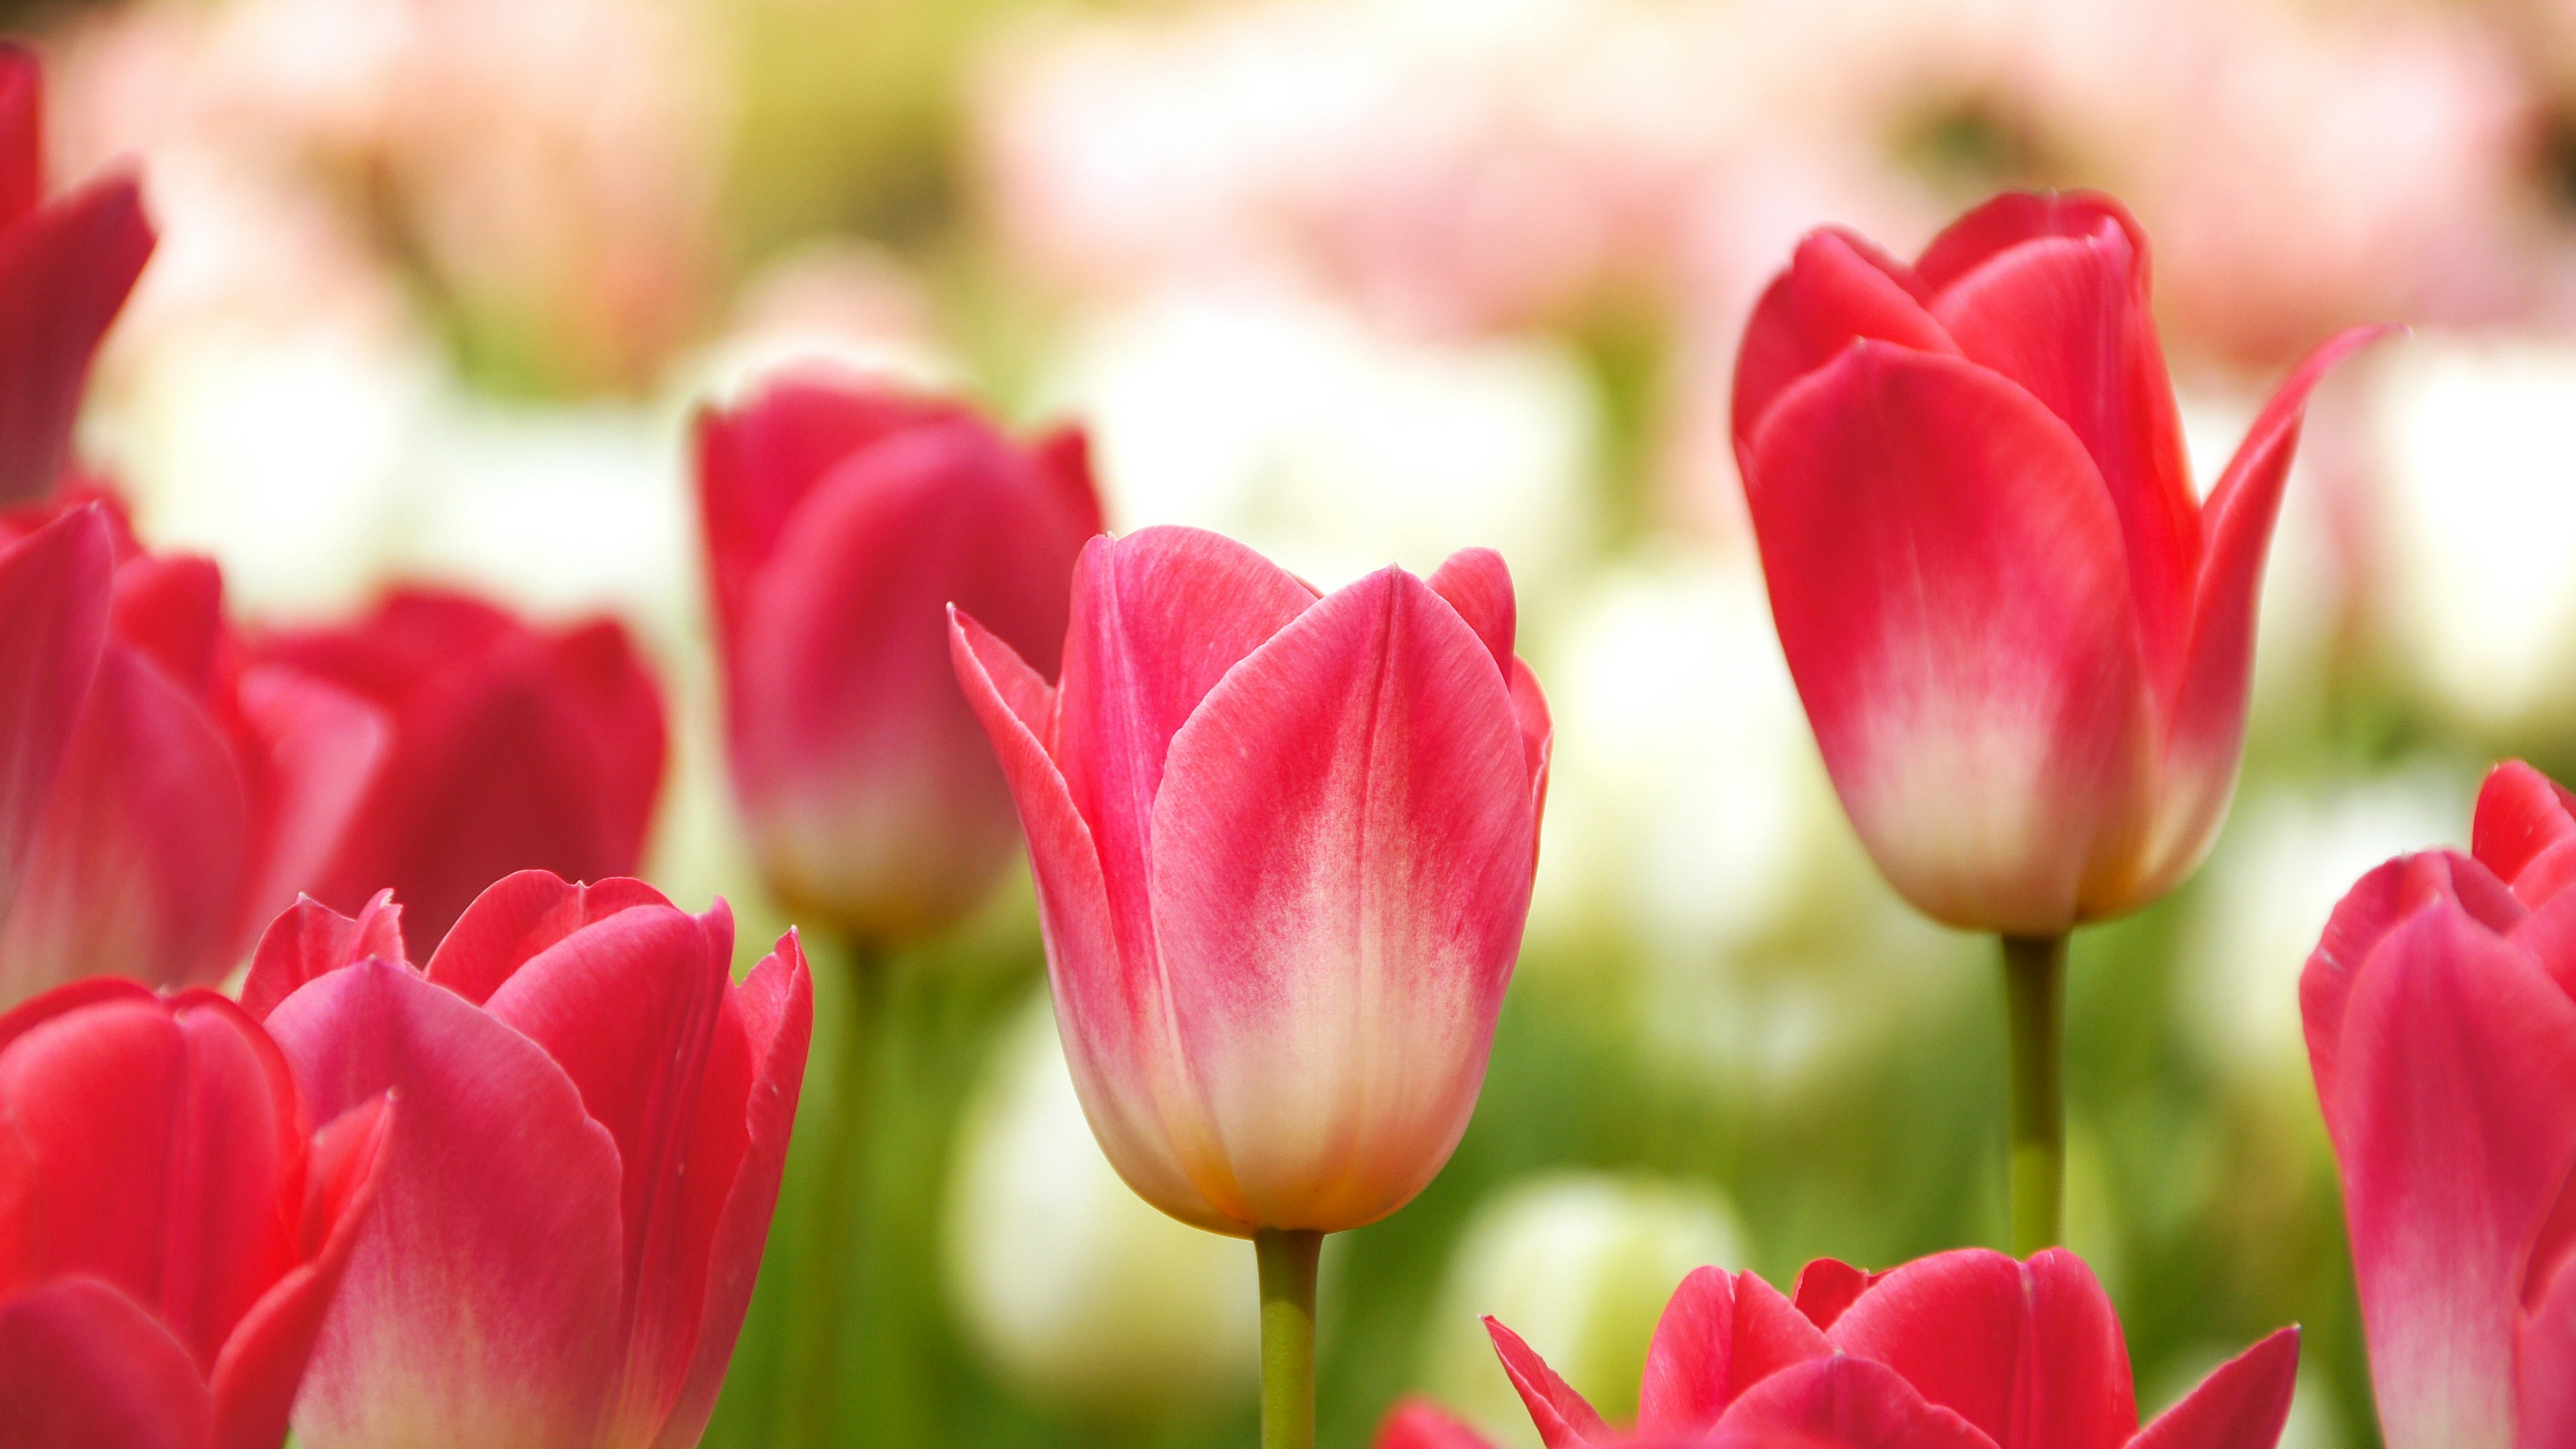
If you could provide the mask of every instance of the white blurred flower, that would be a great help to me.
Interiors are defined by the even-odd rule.
[[[2427,766],[2413,771],[2311,790],[2284,789],[2240,799],[2195,891],[2183,950],[2177,1000],[2186,1042],[2207,1062],[2251,1090],[2307,1101],[2307,1063],[2299,1000],[2299,978],[2336,904],[2361,876],[2392,856],[2462,841],[2477,781],[2449,769]]]
[[[1088,423],[1112,524],[1123,531],[1154,523],[1186,523],[1230,533],[1326,588],[1393,561],[1425,573],[1457,547],[1483,545],[1501,550],[1526,592],[1564,573],[1590,543],[1589,477],[1596,432],[1595,404],[1582,368],[1565,349],[1536,340],[1436,344],[1398,341],[1331,305],[1264,292],[1167,294],[1106,318],[1078,341],[1049,396],[1059,409]]]
[[[1615,1424],[1633,1414],[1645,1355],[1657,1319],[1681,1279],[1698,1266],[1741,1269],[1748,1253],[1734,1210],[1714,1187],[1633,1174],[1586,1172],[1537,1179],[1506,1189],[1477,1208],[1444,1277],[1425,1345],[1424,1385],[1435,1398],[1474,1420],[1504,1445],[1535,1449],[1537,1434],[1495,1356],[1481,1317],[1491,1315],[1515,1331]]]
[[[1247,1391],[1253,1382],[1258,1344],[1258,1292],[1254,1255],[1246,1243],[1186,1226],[1150,1207],[1121,1181],[1098,1149],[1072,1087],[1049,1004],[1041,992],[1001,1043],[963,1120],[948,1198],[946,1256],[953,1300],[969,1333],[1016,1388],[1046,1399],[1133,1418],[1206,1397]]]
[[[2374,387],[2375,459],[2368,559],[2373,623],[2409,686],[2443,715],[2500,747],[2565,740],[2576,733],[2576,462],[2571,462],[2564,421],[2576,407],[2576,345],[2426,333],[2391,351]]]

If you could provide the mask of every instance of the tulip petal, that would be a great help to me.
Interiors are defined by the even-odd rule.
[[[1953,221],[1928,245],[1913,266],[1923,285],[1937,295],[2004,251],[2025,243],[2048,238],[2096,235],[2105,220],[2114,222],[2125,232],[2141,265],[2150,253],[2144,232],[2119,201],[2105,194],[2081,189],[2066,191],[2006,191]]]
[[[0,552],[0,924],[9,915],[85,696],[90,690],[107,636],[112,567],[107,519],[92,506],[71,512]],[[0,1003],[12,999],[0,989]]]
[[[112,597],[112,634],[118,641],[143,652],[169,676],[193,694],[206,694],[217,653],[225,637],[220,570],[211,559],[190,555],[156,556],[138,555],[125,559],[116,572]]]
[[[1514,658],[1509,675],[1512,708],[1522,743],[1524,764],[1531,782],[1534,850],[1536,845],[1536,824],[1543,819],[1552,757],[1553,729],[1551,712],[1535,676],[1524,661]]]
[[[2132,1443],[2133,1449],[2274,1449],[2287,1420],[2295,1389],[2299,1352],[2298,1329],[2281,1328],[2214,1371],[2192,1391],[2141,1431]]]
[[[207,1444],[211,1412],[207,1389],[188,1353],[145,1309],[100,1281],[73,1278],[0,1302],[0,1445],[8,1449],[200,1449]]]
[[[245,763],[252,804],[256,871],[244,898],[246,926],[267,921],[305,889],[319,884],[331,859],[342,848],[390,748],[390,722],[383,711],[361,697],[296,670],[262,666],[245,670],[238,693],[251,748]]]
[[[43,131],[44,90],[41,64],[33,52],[18,44],[0,44],[0,228],[13,224],[32,212],[44,198],[45,182]]]
[[[156,242],[133,177],[106,178],[36,210],[0,234],[0,504],[40,497],[52,487],[68,458],[72,429],[96,348],[128,296]]]
[[[804,1074],[812,1024],[811,978],[795,934],[785,935],[732,996],[727,1009],[738,1017],[756,1069],[745,1112],[748,1144],[711,1242],[703,1308],[691,1362],[657,1441],[658,1449],[690,1449],[699,1442],[721,1386],[749,1303],[769,1233]]]
[[[400,929],[400,910],[389,889],[377,892],[355,918],[344,916],[309,897],[301,897],[269,925],[258,944],[240,996],[242,1008],[256,1020],[264,1021],[274,1008],[302,985],[326,973],[370,957],[407,965]]]
[[[1749,446],[1773,405],[1794,383],[1829,364],[1855,338],[1874,339],[1925,352],[1956,354],[1957,346],[1925,307],[1930,296],[1911,270],[1854,232],[1826,227],[1801,240],[1789,268],[1765,289],[1749,318],[1737,358],[1731,404],[1732,429],[1739,451]]]
[[[450,929],[424,968],[428,979],[482,1005],[527,962],[587,927],[639,906],[673,909],[665,896],[640,880],[618,876],[588,884],[567,881],[546,870],[523,870],[502,878],[483,890]]]
[[[1998,374],[1959,360],[1862,342],[1782,396],[1752,444],[1747,489],[1783,649],[1843,804],[1883,872],[1919,909],[1958,926],[2036,934],[2060,933],[2082,916],[2097,873],[2124,868],[2142,817],[2149,730],[2120,526],[2096,469],[2066,426]]]
[[[2151,900],[2198,864],[2226,811],[2241,760],[2261,576],[2309,395],[2337,363],[2390,329],[2362,327],[2346,330],[2313,350],[2281,385],[2249,431],[2203,508],[2203,547],[2195,593],[2187,663],[2166,725],[2156,825],[2135,896]]]
[[[1929,1401],[1956,1411],[2004,1449],[2119,1449],[2137,1429],[2132,1380],[2120,1326],[2106,1295],[2080,1260],[2060,1249],[2047,1250],[2023,1264],[1989,1250],[1969,1249],[1937,1254],[1892,1270],[1843,1314],[1828,1335],[1840,1350],[1891,1366]]]
[[[1837,1354],[1790,1367],[1752,1386],[1720,1422],[1719,1435],[1728,1442],[1740,1442],[1745,1435],[1792,1436],[1796,1442],[1839,1449],[1994,1449],[1994,1441],[1955,1411],[1928,1400],[1896,1372],[1872,1360]]]
[[[2522,891],[2518,878],[2538,859],[2576,841],[2576,796],[2522,760],[2508,760],[2495,766],[2480,791],[2474,815],[2471,853],[2503,880],[2513,884],[2526,905],[2538,905],[2543,898]]]
[[[246,927],[238,916],[249,829],[244,783],[235,749],[201,703],[139,651],[113,642],[104,652],[25,870],[20,897],[0,933],[0,1000],[13,1000],[78,976],[110,971],[165,984],[211,980],[233,965]]]
[[[1545,1449],[1577,1449],[1583,1445],[1609,1442],[1612,1437],[1605,1423],[1582,1396],[1563,1380],[1515,1333],[1490,1315],[1482,1318],[1509,1378],[1532,1417]]]
[[[2576,1051],[2576,1006],[2537,964],[2446,900],[2420,911],[2388,934],[2354,975],[2342,1013],[2339,1069],[2324,1111],[2341,1168],[2352,1248],[2382,1425],[2392,1449],[2507,1449],[2514,1441],[2515,1329],[2532,1244],[2576,1161]]]
[[[1453,553],[1427,580],[1428,586],[1453,607],[1490,650],[1498,668],[1509,677],[1513,666],[1516,625],[1516,601],[1508,568],[1500,554],[1488,548],[1470,548]]]
[[[2071,428],[2090,455],[2118,513],[2146,672],[2160,703],[2168,703],[2182,681],[2201,546],[2199,512],[2185,460],[2179,416],[2148,304],[2145,259],[2118,218],[2103,216],[2086,234],[2033,240],[2006,250],[1955,280],[1938,298],[1933,310],[1966,357],[2016,382]]]
[[[1380,1425],[1371,1443],[1371,1449],[1495,1449],[1491,1442],[1470,1424],[1421,1396],[1409,1396],[1397,1402]]]
[[[1824,1258],[1810,1261],[1801,1271],[1794,1286],[1794,1304],[1819,1330],[1830,1330],[1844,1312],[1873,1284],[1885,1275],[1871,1273],[1834,1259]]]
[[[2576,1375],[2567,1371],[2576,1361],[2576,1272],[2561,1268],[2548,1290],[2524,1319],[2518,1347],[2520,1361],[2518,1446],[2561,1446],[2576,1442]]]
[[[267,1019],[316,1115],[333,1115],[392,1091],[398,1110],[372,1220],[360,1230],[297,1403],[296,1436],[305,1449],[457,1444],[532,1449],[590,1442],[612,1374],[621,1300],[620,1161],[611,1135],[587,1116],[572,1080],[534,1043],[463,999],[399,965],[366,960],[296,990]]]
[[[1371,1222],[1410,1199],[1447,1158],[1471,1111],[1528,906],[1535,838],[1524,750],[1508,694],[1481,639],[1416,577],[1388,568],[1325,598],[1229,672],[1173,737],[1152,824],[1152,909],[1177,1031],[1253,1223],[1332,1230]]]
[[[1153,958],[1123,953],[1092,831],[1076,809],[1066,781],[1021,709],[1034,706],[1027,685],[1034,676],[1009,648],[964,613],[951,611],[953,665],[1012,788],[1024,830],[1042,921],[1052,994],[1069,1067],[1087,1118],[1112,1166],[1141,1197],[1175,1217],[1213,1230],[1242,1232],[1254,1225],[1232,1221],[1205,1197],[1171,1147],[1176,1132],[1204,1145],[1209,1134],[1180,1084],[1183,1075],[1161,972]],[[1193,1158],[1213,1160],[1213,1147],[1203,1147]]]
[[[1790,1365],[1833,1352],[1820,1329],[1756,1275],[1702,1266],[1686,1277],[1664,1310],[1650,1344],[1640,1391],[1637,1429],[1644,1434],[1688,1435],[1711,1429],[1734,1400],[1753,1385]]]
[[[1032,459],[1066,519],[1072,524],[1082,542],[1105,531],[1106,526],[1091,459],[1091,446],[1087,432],[1081,425],[1069,424],[1052,429],[1035,440],[1030,448]]]

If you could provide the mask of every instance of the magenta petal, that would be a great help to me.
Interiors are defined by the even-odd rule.
[[[1794,1285],[1794,1304],[1819,1330],[1830,1330],[1840,1317],[1882,1274],[1874,1274],[1835,1259],[1823,1258],[1810,1261],[1801,1271]]]
[[[1371,1442],[1371,1449],[1494,1449],[1493,1444],[1471,1425],[1425,1398],[1415,1396],[1399,1401],[1382,1422]]]
[[[0,504],[36,498],[49,491],[68,458],[72,430],[94,352],[136,281],[155,243],[134,178],[113,176],[43,206],[0,234]]]
[[[1762,294],[1749,318],[1736,362],[1731,403],[1732,430],[1739,451],[1749,446],[1771,408],[1793,384],[1829,363],[1856,338],[1874,339],[1925,352],[1956,353],[1957,347],[1925,307],[1928,296],[1911,269],[1880,252],[1870,241],[1843,229],[1826,228],[1803,237],[1788,268]]]
[[[570,882],[545,870],[525,870],[508,875],[482,891],[449,930],[424,968],[429,979],[477,1003],[483,1003],[524,964],[584,928],[635,907],[671,908],[668,899],[642,881],[619,877],[588,884]]]
[[[8,917],[82,704],[93,683],[107,635],[112,566],[108,522],[102,511],[94,506],[72,511],[0,553],[0,923]],[[12,999],[0,988],[0,1003]]]
[[[1508,676],[1513,667],[1517,612],[1511,577],[1503,558],[1492,549],[1470,548],[1451,555],[1426,581],[1431,589],[1450,604],[1486,644],[1499,668]]]
[[[319,885],[334,855],[342,848],[390,747],[390,723],[384,712],[357,695],[291,668],[255,667],[243,672],[238,697],[253,757],[245,763],[252,790],[255,867],[243,898],[245,928],[264,924],[305,890]]]
[[[1883,873],[1916,906],[1951,925],[2051,935],[2088,916],[2127,906],[2125,877],[2146,817],[2151,734],[2121,531],[2097,470],[2067,426],[1998,374],[1957,359],[1862,342],[1782,396],[1751,444],[1747,491],[1783,649],[1842,802]]]
[[[2295,1390],[2299,1352],[2298,1329],[2284,1327],[2215,1370],[2187,1396],[2152,1422],[2132,1441],[2133,1449],[2274,1449],[2287,1419]]]
[[[1123,950],[1091,829],[1076,810],[1066,782],[1021,710],[1034,707],[1031,671],[969,616],[951,613],[952,658],[962,686],[987,734],[1017,802],[1035,880],[1058,1025],[1077,1092],[1104,1152],[1124,1180],[1155,1207],[1199,1226],[1240,1232],[1256,1225],[1233,1220],[1211,1201],[1190,1168],[1211,1173],[1222,1167],[1183,1095],[1175,1091],[1183,1073],[1171,1042],[1170,1017],[1158,964],[1150,954],[1128,956]],[[1180,1160],[1171,1136],[1185,1130],[1198,1146],[1191,1165]]]
[[[203,1378],[187,1352],[145,1309],[98,1280],[68,1279],[14,1298],[0,1299],[0,1449],[206,1449],[212,1408]]]
[[[1174,737],[1152,821],[1152,909],[1179,1039],[1255,1224],[1336,1229],[1372,1221],[1408,1201],[1447,1159],[1473,1107],[1501,997],[1516,958],[1530,893],[1535,827],[1523,746],[1508,694],[1482,641],[1416,577],[1390,568],[1326,597],[1230,672]]]
[[[1717,1442],[1739,1445],[1756,1436],[1826,1449],[1994,1449],[1994,1441],[1958,1413],[1926,1399],[1898,1373],[1866,1358],[1834,1355],[1790,1367],[1751,1387],[1720,1422]]]
[[[1738,1396],[1782,1368],[1833,1352],[1823,1333],[1800,1311],[1756,1275],[1703,1267],[1688,1275],[1663,1312],[1650,1345],[1640,1394],[1637,1427],[1641,1433],[1684,1435],[1708,1431]]]
[[[2000,255],[2021,244],[2051,238],[2097,235],[2105,222],[2116,224],[2126,235],[2143,269],[2148,252],[2145,233],[2118,200],[2099,192],[2078,190],[2059,192],[2010,191],[2001,193],[1953,221],[1929,243],[1914,265],[1914,271],[1935,295]]]
[[[295,1422],[304,1449],[367,1449],[384,1443],[463,1444],[529,1449],[590,1442],[613,1370],[621,1297],[620,1165],[614,1140],[584,1112],[575,1084],[535,1044],[460,997],[399,966],[370,960],[327,975],[292,994],[267,1019],[316,1116],[331,1116],[392,1090],[398,1110],[373,1222],[361,1231],[311,1363]]]
[[[44,93],[41,63],[33,52],[16,43],[0,43],[0,226],[12,225],[33,211],[44,200],[45,166],[43,129]]]
[[[2521,760],[2508,760],[2495,766],[2480,791],[2474,816],[2471,853],[2500,877],[2514,886],[2527,905],[2538,905],[2541,898],[2522,890],[2519,877],[2540,858],[2576,843],[2576,795]]]
[[[2576,1271],[2562,1270],[2523,1321],[2517,1349],[2520,1363],[2518,1445],[2528,1446],[2564,1446],[2576,1442],[2576,1362]]]
[[[378,892],[355,918],[343,916],[309,897],[302,897],[271,923],[258,943],[240,998],[243,1010],[262,1022],[295,989],[326,973],[370,957],[407,965],[399,924],[400,910],[389,889]]]
[[[1489,1315],[1483,1320],[1507,1374],[1531,1415],[1545,1449],[1577,1449],[1588,1444],[1607,1444],[1612,1436],[1596,1411],[1514,1332]]]

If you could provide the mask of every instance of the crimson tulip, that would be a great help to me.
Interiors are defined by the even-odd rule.
[[[353,1100],[317,1134],[274,1042],[234,1004],[202,989],[163,998],[132,982],[99,977],[59,988],[0,1016],[0,1449],[277,1449],[316,1337],[371,1212],[398,1115],[380,1095]]]
[[[2286,1420],[2295,1384],[2298,1330],[2280,1329],[2219,1368],[2154,1422],[2140,1428],[2122,1328],[2106,1294],[2081,1260],[2059,1248],[2019,1261],[1987,1249],[1940,1253],[1885,1272],[1865,1273],[1829,1259],[1809,1264],[1788,1299],[1752,1273],[1699,1268],[1680,1284],[1655,1331],[1645,1366],[1634,1433],[1616,1433],[1507,1327],[1487,1319],[1499,1355],[1549,1449],[1618,1444],[1798,1444],[1884,1449],[2272,1449]],[[1423,1436],[1422,1449],[1441,1449],[1449,1441]]]
[[[1077,552],[1102,526],[1082,433],[1065,428],[1020,447],[964,405],[822,375],[782,376],[734,407],[702,413],[697,424],[697,477],[726,694],[731,775],[765,874],[781,898],[877,945],[918,937],[947,924],[981,900],[1018,839],[1008,793],[949,666],[943,606],[957,603],[1046,675],[1055,673],[1067,619],[1067,587]]]
[[[379,893],[353,919],[308,899],[280,918],[262,940],[243,993],[317,1111],[391,1090],[401,1103],[377,1221],[361,1232],[294,1415],[298,1442],[310,1449],[451,1446],[618,1449],[696,1444],[722,1381],[763,1253],[812,1026],[810,977],[792,932],[738,986],[729,975],[734,926],[724,903],[693,917],[634,879],[578,885],[531,870],[506,877],[474,900],[422,967],[409,962],[392,893]]]
[[[354,624],[282,634],[258,645],[259,658],[298,666],[376,703],[392,720],[390,754],[344,843],[311,893],[342,913],[356,913],[380,886],[396,890],[414,941],[433,947],[486,884],[518,869],[540,869],[591,880],[630,874],[640,862],[665,766],[666,733],[660,692],[622,625],[606,618],[543,631],[482,600],[457,592],[405,587]]]
[[[2506,1449],[2565,1444],[2576,1430],[2576,1110],[2576,889],[2576,796],[2515,761],[2494,770],[2477,802],[2471,852],[2433,851],[2394,859],[2363,877],[2336,909],[2302,977],[2301,1000],[2312,1073],[2339,1166],[2381,1427],[2390,1449]]]
[[[2149,306],[2147,237],[2116,200],[2084,193],[2001,195],[1951,224],[1910,266],[1837,227],[1812,232],[1759,301],[1739,351],[1732,406],[1734,441],[1784,652],[1842,802],[1882,873],[1922,911],[1954,926],[2041,937],[2136,909],[2172,889],[2203,857],[2227,808],[2241,755],[2260,574],[2309,394],[2331,366],[2378,331],[2353,328],[2311,352],[2267,404],[2204,506],[2193,493],[2173,396]]]
[[[36,498],[51,490],[69,458],[73,427],[96,349],[130,293],[156,243],[133,176],[111,174],[58,199],[45,200],[42,69],[34,54],[16,45],[0,45],[0,505]]]
[[[111,499],[76,496],[0,514],[0,637],[0,715],[29,741],[9,754],[19,779],[0,795],[0,841],[0,939],[0,1005],[89,974],[110,973],[164,985],[211,981],[234,967],[263,923],[314,879],[345,838],[384,750],[385,721],[368,702],[291,665],[248,663],[221,614],[221,578],[210,560],[143,552]]]

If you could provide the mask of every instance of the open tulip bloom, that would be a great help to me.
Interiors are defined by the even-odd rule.
[[[2381,1428],[2390,1449],[2536,1449],[2576,1442],[2576,888],[2576,796],[2517,761],[2494,771],[2477,803],[2470,854],[2439,850],[2392,860],[2364,877],[2337,907],[2302,978],[2302,1009],[2314,1081],[2338,1161]]]
[[[2074,1255],[2054,1248],[2021,1262],[1987,1249],[1940,1253],[1885,1272],[1865,1273],[1829,1259],[1810,1263],[1787,1298],[1755,1275],[1702,1267],[1683,1280],[1650,1341],[1633,1429],[1615,1432],[1509,1328],[1487,1319],[1497,1350],[1547,1449],[1642,1449],[1646,1446],[1807,1446],[1811,1449],[2272,1449],[2287,1418],[2298,1362],[2298,1331],[2284,1327],[2225,1364],[2151,1424],[2140,1428],[2123,1329],[2096,1278]],[[1418,1402],[1400,1407],[1381,1430],[1376,1449],[1484,1449],[1482,1435],[1434,1407]]]
[[[1503,561],[1485,549],[1459,552],[1427,581],[1390,567],[1327,596],[1226,538],[1180,527],[1089,543],[1077,566],[1060,682],[1052,685],[968,615],[953,617],[955,664],[1011,783],[1029,844],[1060,1030],[1084,1110],[1109,1160],[1140,1195],[1184,1222],[1255,1239],[1263,1270],[1265,1443],[1312,1444],[1312,1274],[1321,1234],[1374,1222],[1411,1199],[1443,1165],[1468,1122],[1526,918],[1551,734],[1542,694],[1513,650],[1516,606]]]
[[[1843,806],[1884,876],[1934,919],[2005,936],[2014,1031],[2014,1241],[2024,1252],[2055,1239],[2062,1147],[2057,1041],[2064,936],[2075,924],[2125,914],[2165,894],[2197,865],[2222,821],[2240,763],[2260,576],[2308,395],[2329,368],[2379,329],[2339,333],[2300,363],[2260,415],[2204,505],[2195,495],[2149,299],[2147,239],[2123,207],[2102,195],[2005,193],[1955,221],[1909,266],[1840,228],[1812,232],[1759,301],[1740,346],[1732,401],[1734,442],[1783,650]]]

